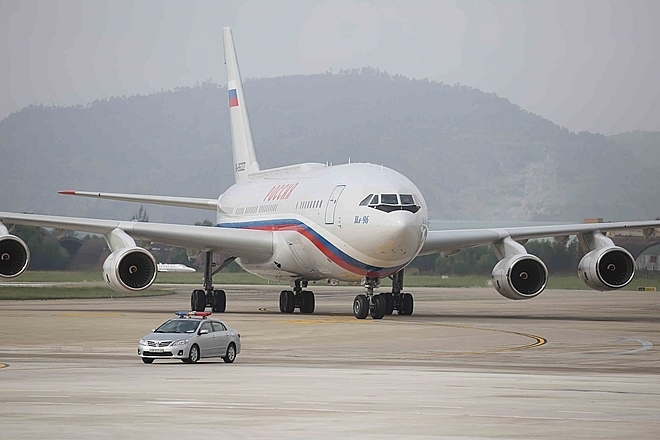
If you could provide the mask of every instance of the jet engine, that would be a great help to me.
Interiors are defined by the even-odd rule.
[[[0,280],[5,279],[9,279],[17,277],[23,273],[28,268],[30,257],[29,248],[22,239],[13,235],[4,235],[0,237]]]
[[[548,272],[544,263],[536,256],[529,254],[517,254],[512,256],[502,259],[497,263],[492,272],[492,283],[496,290],[504,297],[515,300],[520,300],[533,298],[539,295],[546,287],[548,276]]]
[[[622,288],[631,282],[634,276],[635,270],[635,261],[631,254],[623,248],[616,246],[608,246],[593,250],[585,255],[580,262],[578,266],[578,274],[580,278],[586,285],[592,289],[602,291],[607,291]]]
[[[104,279],[109,286],[115,291],[129,293],[139,291],[146,289],[152,285],[156,278],[157,272],[157,264],[153,256],[145,249],[138,247],[128,247],[117,250],[109,255],[103,265],[103,271]]]

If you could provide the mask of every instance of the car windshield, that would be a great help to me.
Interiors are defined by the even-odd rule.
[[[181,319],[177,319],[171,320],[163,324],[155,330],[155,333],[192,333],[196,330],[199,323],[199,320]]]

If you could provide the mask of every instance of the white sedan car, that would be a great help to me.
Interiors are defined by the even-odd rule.
[[[219,321],[208,317],[211,313],[205,312],[178,312],[178,317],[167,321],[140,340],[138,346],[138,354],[144,363],[151,363],[156,359],[179,359],[185,363],[196,363],[200,358],[220,357],[227,363],[232,363],[241,349],[240,334],[235,330],[229,328]]]

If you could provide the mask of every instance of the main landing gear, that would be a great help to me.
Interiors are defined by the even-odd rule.
[[[373,289],[379,286],[379,278],[373,277],[367,277],[365,282],[366,294],[361,294],[356,296],[353,304],[353,310],[354,316],[358,319],[365,319],[369,313],[373,319],[381,319],[386,315],[391,315],[395,309],[399,315],[412,315],[414,306],[413,298],[411,294],[402,292],[403,286],[403,268],[390,277],[392,280],[392,292],[373,295]]]
[[[212,277],[221,270],[235,260],[235,257],[230,257],[224,260],[222,264],[213,270],[213,252],[205,252],[205,262],[203,284],[203,289],[197,289],[192,291],[191,298],[191,310],[196,311],[204,311],[207,306],[211,308],[213,313],[223,313],[226,309],[226,295],[224,290],[215,290],[213,287]]]
[[[283,290],[280,294],[279,302],[280,312],[285,313],[293,313],[296,308],[299,308],[301,313],[310,314],[314,312],[315,306],[315,299],[312,291],[302,290],[308,286],[307,281],[295,280],[293,291],[287,290]]]

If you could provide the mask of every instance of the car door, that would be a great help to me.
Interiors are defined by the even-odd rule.
[[[208,357],[218,356],[218,347],[216,343],[216,336],[214,332],[210,321],[203,322],[198,331],[199,335],[197,339],[201,352],[199,356],[203,358]],[[206,331],[206,334],[200,334]]]
[[[227,328],[221,322],[217,321],[212,321],[213,326],[215,331],[213,332],[216,336],[216,341],[218,348],[219,356],[225,356],[226,352],[229,342],[229,334]]]

